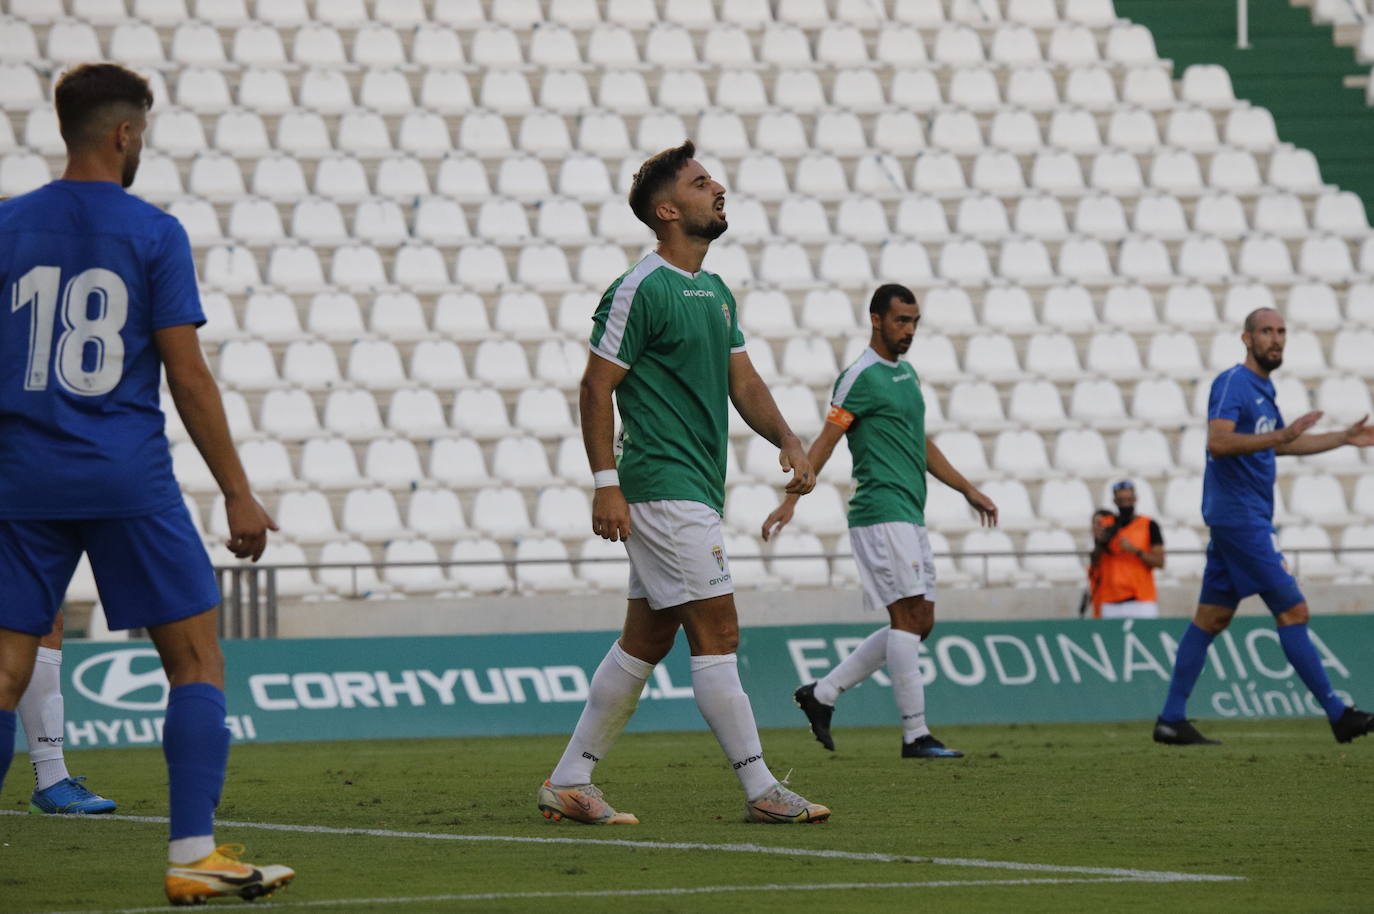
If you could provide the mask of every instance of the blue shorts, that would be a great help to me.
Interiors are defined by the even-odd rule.
[[[194,616],[220,604],[218,583],[208,555],[183,502],[162,511],[139,517],[56,520],[0,519],[0,627],[42,636],[50,632],[82,552],[87,552],[110,630],[145,628]]]
[[[1205,568],[1199,603],[1234,609],[1242,599],[1255,594],[1259,594],[1273,615],[1278,615],[1306,601],[1277,547],[1276,537],[1272,528],[1254,527],[1214,527],[1210,528],[1211,537],[1207,547]]]

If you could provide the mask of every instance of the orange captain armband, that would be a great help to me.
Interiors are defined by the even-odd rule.
[[[825,420],[835,424],[847,431],[855,420],[855,415],[837,405],[832,405]]]

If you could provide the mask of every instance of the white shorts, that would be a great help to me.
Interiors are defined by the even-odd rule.
[[[1156,618],[1160,615],[1157,602],[1151,601],[1137,601],[1133,600],[1114,603],[1104,603],[1101,608],[1101,619],[1150,618]]]
[[[660,500],[630,503],[631,536],[624,542],[631,563],[627,596],[631,599],[647,598],[650,608],[656,610],[674,607],[690,602],[733,593],[733,582],[724,548],[719,515],[706,504],[684,500]]]
[[[936,576],[934,559],[925,527],[907,522],[890,522],[850,528],[850,538],[853,555],[864,594],[866,607],[871,610],[882,610],[903,598],[921,596],[933,603],[936,599]]]

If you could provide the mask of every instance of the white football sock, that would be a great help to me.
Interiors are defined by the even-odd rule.
[[[32,677],[17,706],[17,711],[25,730],[30,758],[34,767],[36,790],[44,790],[70,776],[63,756],[65,717],[61,681],[62,650],[39,647]]]
[[[577,786],[590,783],[594,766],[608,752],[636,709],[638,700],[655,665],[636,658],[623,650],[617,640],[599,665],[590,683],[588,699],[564,754],[550,777],[550,783],[559,786]]]
[[[870,635],[852,652],[817,683],[814,693],[817,700],[824,704],[833,706],[840,693],[867,679],[886,662],[889,627],[883,627]]]
[[[750,701],[739,679],[736,653],[716,655],[700,655],[691,657],[691,674],[695,700],[703,717],[711,728],[740,781],[748,800],[755,800],[772,788],[776,781],[763,759],[763,751]]]
[[[168,842],[168,861],[175,865],[187,865],[198,862],[216,850],[213,835],[175,839]]]
[[[902,721],[904,742],[909,742],[930,732],[926,724],[924,690],[919,667],[919,654],[920,636],[903,630],[892,629],[887,642],[887,665],[894,696]]]

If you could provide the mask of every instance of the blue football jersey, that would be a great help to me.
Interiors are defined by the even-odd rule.
[[[159,400],[161,367],[153,332],[171,326],[204,323],[188,236],[177,219],[108,182],[57,181],[0,205],[0,420],[0,517],[49,519],[138,516],[179,502]]]
[[[1215,458],[1208,453],[1204,478],[1202,508],[1204,519],[1209,526],[1237,526],[1272,528],[1276,474],[1276,455],[1272,448],[1245,455]],[[1223,419],[1235,422],[1235,432],[1242,434],[1263,434],[1285,427],[1275,400],[1275,389],[1271,381],[1260,377],[1244,365],[1237,365],[1221,373],[1213,382],[1209,396],[1208,420]]]

